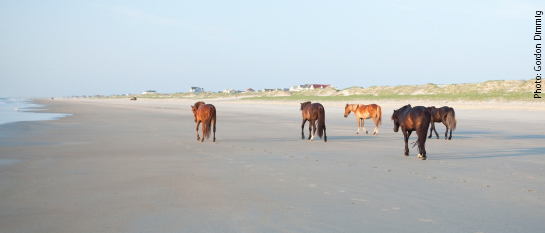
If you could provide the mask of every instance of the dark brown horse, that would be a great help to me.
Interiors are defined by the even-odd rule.
[[[197,140],[203,142],[206,137],[207,140],[210,136],[210,132],[211,124],[213,121],[213,130],[214,134],[213,141],[214,143],[216,139],[215,135],[216,129],[216,110],[213,104],[206,104],[200,101],[191,106],[195,118],[195,122],[197,123],[196,129],[197,135]],[[199,125],[202,121],[202,139],[199,135]]]
[[[313,105],[310,101],[308,102],[301,103],[301,109],[303,118],[302,127],[301,125],[302,133],[302,139],[305,139],[304,132],[304,126],[306,121],[309,121],[309,140],[313,142],[314,135],[316,134],[316,130],[318,130],[318,135],[320,139],[324,135],[324,142],[327,142],[326,130],[325,121],[325,111],[323,106],[319,103],[314,103]],[[312,128],[314,128],[314,132],[312,134]],[[316,121],[318,121],[317,125],[316,127]]]
[[[394,122],[394,132],[398,132],[400,126],[404,136],[405,147],[405,151],[404,155],[407,156],[409,155],[408,142],[409,137],[413,131],[416,131],[418,138],[414,145],[418,145],[419,153],[418,158],[422,157],[422,161],[427,159],[425,147],[425,143],[428,129],[431,119],[431,115],[429,111],[425,107],[421,106],[411,107],[411,105],[407,105],[394,111],[391,118]]]
[[[446,106],[444,106],[440,108],[435,108],[435,106],[432,106],[427,108],[430,111],[431,115],[431,123],[430,134],[428,138],[432,138],[432,130],[436,132],[435,133],[438,140],[439,136],[436,130],[435,131],[435,126],[434,122],[441,122],[446,126],[445,139],[446,140],[447,139],[447,135],[450,128],[450,135],[447,140],[451,140],[452,136],[452,131],[455,130],[457,121],[456,120],[455,116],[455,112],[453,108]]]

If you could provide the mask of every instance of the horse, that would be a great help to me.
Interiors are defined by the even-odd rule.
[[[378,135],[378,125],[381,124],[382,116],[381,107],[375,104],[366,105],[360,104],[346,104],[344,117],[347,118],[350,112],[354,112],[358,123],[358,130],[355,134],[359,134],[360,126],[360,120],[361,122],[361,127],[367,135],[368,131],[364,127],[364,119],[368,119],[372,118],[375,124],[375,128],[373,134],[374,135]]]
[[[216,129],[216,110],[214,105],[210,104],[206,104],[202,101],[200,101],[191,106],[194,115],[195,121],[197,124],[196,128],[197,136],[197,140],[203,142],[206,137],[207,140],[210,136],[210,130],[211,124],[213,121],[213,134],[214,132],[213,141],[214,143],[216,139],[215,135]],[[199,135],[199,125],[202,121],[202,139]]]
[[[436,132],[435,133],[438,140],[439,136],[436,130],[435,131],[435,126],[434,122],[441,122],[446,126],[445,139],[446,141],[447,139],[447,135],[450,128],[450,135],[447,140],[451,140],[452,136],[452,131],[455,130],[457,121],[456,120],[455,116],[455,112],[453,108],[446,106],[439,108],[434,107],[436,106],[432,106],[427,108],[430,111],[431,115],[431,123],[430,134],[428,138],[431,138],[433,133],[432,130]]]
[[[400,126],[404,136],[405,147],[405,151],[404,155],[407,156],[409,155],[408,142],[409,137],[413,131],[417,131],[418,139],[413,146],[418,144],[419,154],[417,158],[422,157],[422,161],[427,159],[425,147],[425,143],[428,129],[431,119],[431,115],[427,108],[420,106],[413,107],[409,104],[393,112],[391,119],[394,123],[394,132],[398,132]]]
[[[304,132],[304,126],[307,120],[309,123],[309,140],[312,141],[316,133],[317,128],[318,130],[318,135],[321,139],[323,134],[324,138],[324,142],[327,142],[326,130],[325,119],[325,111],[323,106],[319,103],[312,104],[309,100],[308,102],[301,103],[301,107],[300,109],[302,112],[303,120],[301,128],[302,132],[302,139],[305,139]],[[316,120],[318,121],[318,125],[316,127]],[[314,133],[312,133],[312,128],[314,128]]]

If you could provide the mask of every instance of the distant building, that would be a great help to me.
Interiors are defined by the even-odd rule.
[[[147,90],[149,91],[145,91],[141,94],[156,94],[156,91],[154,90]]]
[[[306,85],[291,86],[293,87],[289,88],[289,91],[296,91],[309,90],[320,89],[324,89],[330,86],[330,84],[325,84],[327,85],[321,84],[304,84]]]
[[[251,88],[250,88],[245,91],[247,92],[254,92],[256,91]]]
[[[270,92],[275,91],[278,89],[263,89],[263,92]]]
[[[234,89],[226,89],[222,92],[225,93],[236,93],[238,92]]]
[[[205,91],[203,88],[199,87],[191,87],[190,90],[190,92],[197,94],[202,92],[206,92]]]

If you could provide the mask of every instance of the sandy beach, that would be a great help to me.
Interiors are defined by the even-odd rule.
[[[417,159],[417,148],[410,148],[410,157],[403,156],[404,143],[402,133],[394,133],[390,115],[395,106],[400,107],[406,103],[388,103],[383,105],[383,124],[379,126],[378,136],[371,136],[374,126],[371,120],[365,120],[365,127],[371,134],[355,134],[358,125],[353,114],[344,119],[344,103],[325,103],[328,142],[301,140],[301,114],[297,103],[266,103],[230,100],[205,100],[217,107],[217,124],[216,143],[209,139],[201,143],[196,140],[195,124],[190,106],[194,101],[158,101],[43,99],[34,102],[47,105],[47,112],[74,114],[59,120],[23,122],[0,125],[0,232],[542,232],[545,227],[545,127],[543,105],[519,109],[504,107],[477,109],[470,103],[454,105],[458,124],[451,141],[444,140],[444,125],[436,124],[440,139],[433,137],[426,142],[428,161]],[[416,141],[414,133],[408,142]]]

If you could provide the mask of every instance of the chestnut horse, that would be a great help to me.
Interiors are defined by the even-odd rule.
[[[417,131],[418,139],[413,146],[418,144],[419,154],[417,158],[422,157],[422,161],[427,159],[425,147],[425,143],[428,129],[431,119],[431,115],[427,108],[420,106],[413,107],[409,104],[399,109],[394,111],[391,118],[394,122],[394,132],[398,132],[400,126],[404,136],[405,147],[405,151],[404,155],[407,156],[409,155],[408,142],[409,137],[413,131]]]
[[[428,138],[431,138],[433,133],[432,130],[436,132],[435,133],[438,140],[439,136],[436,130],[435,131],[435,126],[434,122],[441,122],[446,126],[445,139],[446,141],[447,139],[447,135],[450,128],[450,135],[447,140],[451,140],[452,136],[452,131],[455,130],[457,121],[456,120],[455,116],[455,112],[453,108],[446,106],[444,106],[440,108],[435,108],[435,106],[433,106],[426,108],[430,111],[431,115],[431,123],[430,134]]]
[[[213,130],[214,134],[213,141],[214,143],[216,139],[215,135],[216,129],[216,110],[213,104],[206,104],[200,101],[191,106],[195,118],[195,122],[197,123],[196,129],[197,135],[197,140],[203,142],[206,137],[207,140],[210,136],[210,130],[211,124],[213,121]],[[202,121],[202,139],[199,135],[199,125]]]
[[[345,107],[345,112],[344,117],[346,118],[352,111],[356,117],[358,124],[358,130],[355,134],[359,134],[360,126],[360,120],[361,122],[361,127],[367,135],[368,131],[364,127],[364,119],[368,119],[372,118],[375,124],[375,128],[373,134],[374,135],[378,135],[378,126],[381,122],[382,116],[381,107],[375,104],[366,105],[360,104],[347,104]]]
[[[302,139],[305,139],[304,132],[304,126],[306,121],[309,121],[309,140],[312,141],[316,133],[316,129],[318,129],[318,135],[321,139],[323,134],[324,138],[324,142],[327,142],[326,130],[325,121],[325,111],[323,106],[319,103],[312,104],[309,100],[308,102],[301,103],[301,109],[303,118],[302,127],[301,125],[302,133]],[[318,125],[316,127],[316,120],[318,121]],[[314,128],[314,133],[312,133],[312,128]]]

